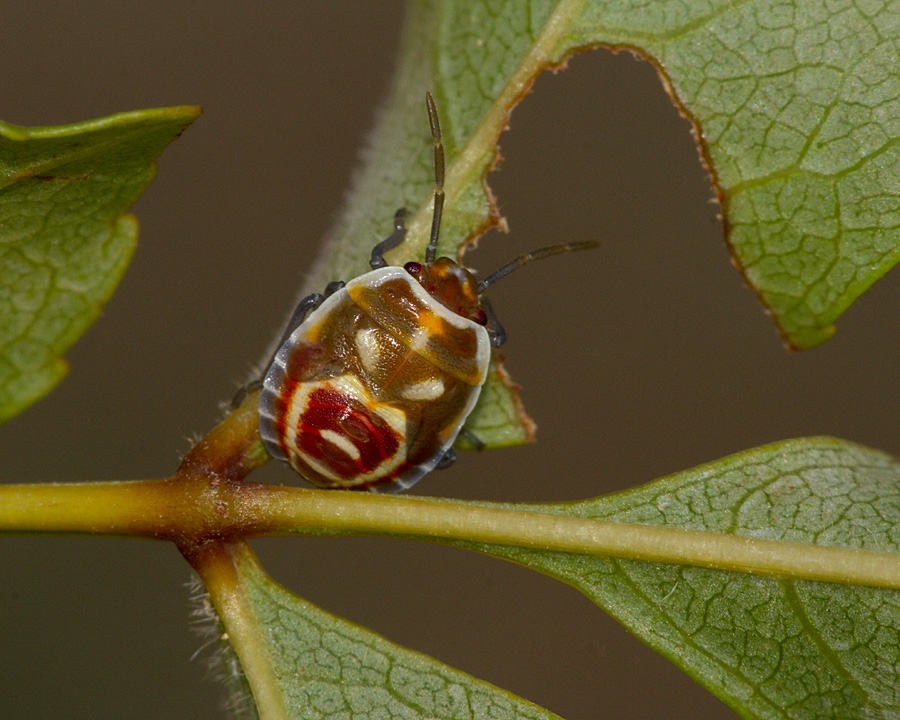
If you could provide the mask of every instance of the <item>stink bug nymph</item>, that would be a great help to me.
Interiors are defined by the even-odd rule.
[[[311,294],[298,304],[263,380],[259,408],[261,437],[272,456],[287,462],[310,483],[326,488],[398,491],[408,488],[433,469],[449,466],[455,460],[454,442],[477,401],[488,372],[492,348],[503,344],[506,335],[483,292],[492,284],[531,260],[596,246],[593,242],[549,246],[519,257],[479,282],[467,269],[448,257],[435,258],[443,204],[444,155],[439,120],[432,95],[426,94],[426,105],[433,138],[435,181],[432,227],[423,262],[410,262],[402,267],[388,265],[383,255],[400,244],[405,237],[405,209],[395,214],[393,233],[373,248],[370,260],[372,270],[347,282],[331,282],[323,294]]]

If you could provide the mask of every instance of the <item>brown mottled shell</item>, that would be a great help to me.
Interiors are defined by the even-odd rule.
[[[476,402],[486,379],[490,357],[490,342],[486,328],[445,308],[402,268],[390,266],[371,271],[349,282],[308,316],[279,349],[265,377],[260,403],[260,433],[271,455],[288,462],[308,481],[321,487],[399,491],[410,486],[435,467],[455,439]]]

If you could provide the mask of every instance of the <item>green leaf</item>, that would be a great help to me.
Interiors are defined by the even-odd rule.
[[[900,712],[900,591],[748,574],[741,572],[503,546],[470,543],[465,546],[539,570],[580,590],[650,646],[666,656],[746,718],[861,718],[894,716]],[[842,548],[900,553],[900,464],[888,455],[842,441],[822,438],[790,441],[746,452],[612,496],[568,504],[505,506],[530,512],[704,531],[745,537]]]
[[[409,2],[397,76],[371,138],[365,161],[321,261],[305,290],[320,290],[327,281],[365,273],[372,245],[389,234],[394,211],[402,205],[415,210],[406,242],[388,257],[394,264],[421,258],[429,233],[433,179],[430,135],[423,102],[425,90],[433,91],[441,117],[447,158],[446,201],[440,250],[449,255],[503,221],[484,182],[510,111],[540,71],[563,63],[572,52],[599,45],[632,50],[653,60],[683,113],[693,121],[703,157],[710,169],[725,216],[726,237],[740,269],[766,305],[790,345],[804,349],[828,339],[841,312],[900,259],[897,225],[900,208],[900,120],[900,14],[889,4],[822,3],[818,0],[692,1],[535,0],[519,3],[488,0],[442,4]],[[508,407],[518,403],[510,390],[493,381],[483,400]],[[511,435],[527,438],[529,421],[523,413]]]
[[[452,254],[502,222],[485,181],[511,109],[542,70],[562,64],[572,52],[599,45],[635,51],[653,61],[682,112],[691,120],[725,214],[725,230],[737,262],[793,347],[811,347],[830,336],[836,317],[897,260],[898,154],[900,15],[892,5],[801,0],[662,0],[409,3],[398,72],[345,210],[307,290],[364,273],[372,245],[389,234],[395,209],[411,208],[407,240],[387,257],[393,264],[421,258],[429,235],[433,178],[430,135],[422,100],[426,89],[434,94],[441,117],[447,161],[445,210],[440,253]],[[714,568],[675,564],[688,540],[676,538],[651,561],[513,546],[515,539],[491,538],[493,544],[456,542],[539,570],[574,585],[747,718],[858,718],[900,714],[900,594],[892,590],[767,573],[765,560],[752,575],[740,561],[770,540],[795,542],[783,555],[831,547],[839,570],[854,560],[858,548],[896,555],[900,517],[900,466],[884,455],[836,440],[805,440],[754,450],[617,496],[567,505],[509,506],[535,514],[615,521],[701,532],[711,544],[746,537],[734,565],[724,560]],[[256,619],[266,629],[273,678],[298,669],[337,681],[344,658],[363,653],[326,652],[321,611],[277,593],[255,591],[251,571],[243,570]],[[493,378],[471,423],[500,437],[527,437],[527,419],[507,420],[516,397]],[[396,525],[358,530],[412,536],[399,513]],[[463,537],[447,502],[445,532],[430,537]],[[291,645],[296,637],[311,637],[306,663]],[[298,703],[309,709],[321,697],[308,693]],[[297,522],[297,531],[316,532],[319,526]],[[318,501],[325,515],[331,499]]]
[[[834,322],[846,308],[900,259],[897,224],[900,201],[900,152],[897,147],[900,119],[900,15],[893,4],[822,3],[812,0],[786,2],[598,3],[587,5],[571,36],[576,44],[595,39],[639,48],[654,58],[671,82],[673,92],[695,123],[722,199],[729,242],[741,269],[768,307],[790,345],[808,349],[831,336]]]
[[[518,396],[519,387],[512,382],[495,353],[484,389],[477,405],[465,422],[465,430],[487,446],[494,447],[504,447],[520,445],[534,440],[534,424],[524,411]],[[465,434],[458,437],[455,446],[464,449],[475,449]]]
[[[262,571],[252,554],[247,550],[238,555],[236,564],[244,603],[240,623],[253,626],[252,632],[260,634],[266,647],[265,659],[253,666],[257,674],[268,673],[276,680],[277,689],[267,701],[268,717],[301,718],[385,718],[467,720],[500,720],[520,718],[551,720],[556,716],[506,692],[446,666],[433,659],[398,646],[372,632],[328,613],[293,595],[278,585]],[[223,618],[227,629],[230,620],[227,615]]]
[[[51,390],[65,375],[68,367],[62,355],[98,316],[126,269],[137,240],[137,221],[123,212],[132,205],[155,174],[155,158],[199,115],[199,107],[180,107],[133,112],[62,127],[23,128],[0,122],[0,422],[9,419]]]
[[[571,503],[511,505],[260,486],[254,504],[262,514],[244,519],[259,533],[318,535],[378,534],[443,542],[516,562],[571,584],[746,718],[788,719],[893,717],[900,710],[900,462],[883,453],[833,438],[811,438],[784,442],[752,450],[612,496]],[[340,621],[279,589],[262,573],[246,546],[239,545],[223,563],[194,562],[219,610],[264,717],[279,718],[278,707],[312,711],[331,697],[333,710],[351,717],[365,714],[348,704],[350,695],[367,707],[392,678],[377,672],[361,697],[357,675],[343,672],[348,661],[381,667],[362,648],[387,658],[382,665],[407,666],[428,677],[450,671]],[[322,638],[334,632],[333,644]]]

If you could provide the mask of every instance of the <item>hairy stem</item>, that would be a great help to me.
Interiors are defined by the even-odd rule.
[[[268,642],[260,626],[252,604],[246,596],[238,563],[242,561],[256,561],[252,551],[244,542],[234,544],[216,543],[187,552],[185,556],[203,581],[226,632],[227,637],[240,661],[241,667],[248,682],[261,720],[287,720],[289,714],[285,706],[280,686],[280,679],[274,671],[268,652]]]

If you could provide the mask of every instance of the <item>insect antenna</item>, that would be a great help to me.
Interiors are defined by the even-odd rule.
[[[434,199],[434,206],[430,240],[425,252],[425,262],[430,263],[435,261],[444,199],[444,188],[443,190],[445,167],[441,129],[435,102],[430,92],[426,92],[426,104],[432,136],[434,141],[434,172],[435,176]]]
[[[578,251],[595,248],[600,244],[596,241],[585,241],[572,243],[547,246],[518,257],[492,273],[478,284],[478,295],[482,293],[490,286],[503,278],[515,270],[532,261],[545,258],[562,253]]]

